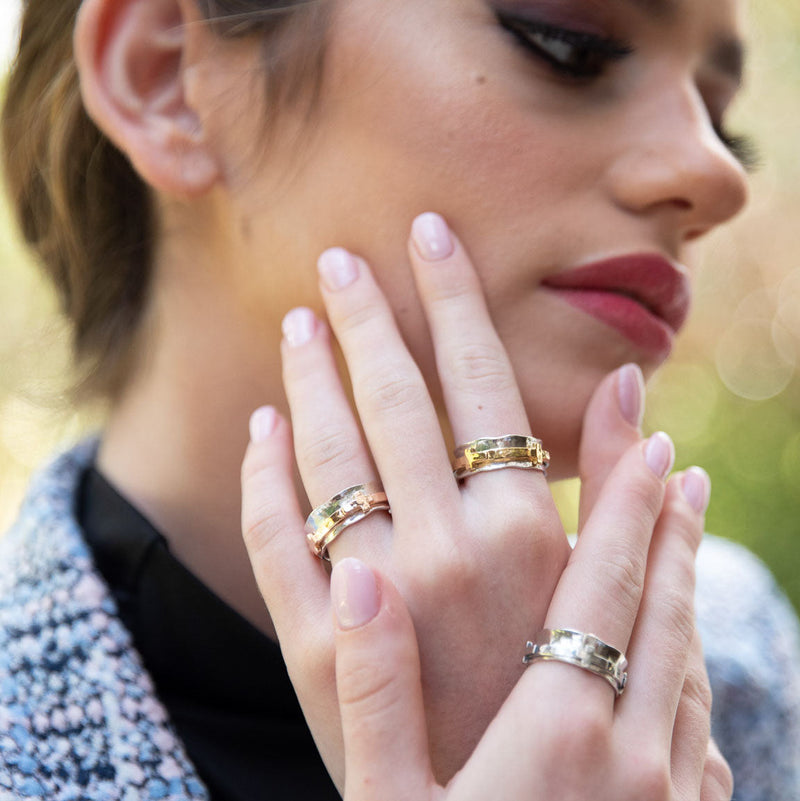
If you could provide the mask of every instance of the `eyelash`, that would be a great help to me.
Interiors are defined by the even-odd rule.
[[[515,37],[521,45],[533,55],[543,60],[560,75],[575,79],[589,79],[599,77],[610,63],[621,60],[633,52],[633,48],[620,40],[572,30],[529,19],[525,19],[497,10],[496,15],[500,25]],[[571,59],[560,59],[540,43],[536,42],[535,37],[558,46],[565,46],[571,50]]]
[[[741,164],[747,172],[754,172],[760,167],[762,162],[758,145],[752,138],[746,135],[729,134],[722,126],[716,125],[714,128],[716,134],[720,140],[731,153]]]
[[[520,44],[532,55],[542,60],[559,75],[574,80],[588,80],[600,77],[609,64],[623,59],[635,51],[633,47],[618,39],[566,29],[537,21],[518,17],[503,11],[497,11],[496,16],[501,26],[515,37]],[[718,124],[714,130],[720,140],[747,171],[755,171],[761,162],[757,144],[748,136],[731,134]],[[531,38],[536,37],[557,44],[565,45],[573,50],[573,58],[577,57],[577,63],[560,60],[551,52]]]

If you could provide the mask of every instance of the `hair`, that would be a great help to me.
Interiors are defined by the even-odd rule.
[[[152,194],[126,158],[94,124],[83,107],[71,39],[81,0],[25,0],[18,52],[9,76],[2,113],[2,146],[6,181],[15,213],[24,236],[56,288],[63,311],[72,324],[74,361],[80,377],[75,387],[77,397],[102,396],[113,397],[121,391],[135,363],[137,341],[149,294],[158,224]],[[264,66],[268,74],[266,104],[270,108],[298,97],[298,89],[312,87],[312,97],[319,90],[324,56],[325,3],[317,0],[195,0],[217,36],[230,37],[261,36],[264,42]]]

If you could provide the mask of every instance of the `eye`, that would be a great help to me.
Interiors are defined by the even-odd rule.
[[[757,143],[750,137],[746,135],[737,135],[729,133],[722,125],[715,125],[714,130],[719,139],[748,172],[752,172],[758,169],[761,164],[761,157]]]
[[[555,26],[538,21],[515,16],[503,11],[496,11],[499,24],[508,31],[530,52],[547,63],[559,74],[574,78],[594,78],[600,76],[610,63],[621,60],[633,52],[633,48],[623,42],[611,37],[605,37]]]

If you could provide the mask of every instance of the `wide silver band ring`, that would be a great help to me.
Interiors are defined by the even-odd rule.
[[[305,530],[308,543],[313,554],[329,562],[328,547],[345,528],[363,519],[373,512],[382,510],[391,512],[387,497],[380,482],[370,482],[349,487],[315,508],[306,519]]]
[[[617,696],[621,695],[627,683],[627,660],[622,652],[604,642],[594,635],[583,633],[569,629],[544,629],[537,634],[534,641],[527,642],[525,655],[522,661],[527,665],[538,660],[549,660],[563,662],[586,670],[607,680],[614,689]]]
[[[545,472],[550,462],[550,453],[544,449],[541,439],[525,435],[503,435],[496,437],[483,437],[457,447],[454,451],[454,475],[458,481],[480,472],[509,468],[533,469]]]

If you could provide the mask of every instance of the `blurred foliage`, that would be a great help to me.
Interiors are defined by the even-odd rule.
[[[748,88],[731,114],[731,128],[755,137],[762,155],[762,166],[753,177],[750,210],[706,243],[695,280],[696,294],[693,318],[671,361],[650,384],[646,430],[669,430],[677,445],[679,468],[701,463],[711,475],[714,489],[706,528],[747,545],[765,560],[800,610],[800,271],[800,4],[796,0],[776,0],[751,4]],[[72,441],[100,421],[97,410],[74,411],[63,393],[69,385],[68,336],[51,293],[20,247],[4,201],[0,203],[0,410],[0,530],[10,522],[32,468],[63,442]],[[556,489],[568,525],[574,529],[576,485],[568,481]]]

